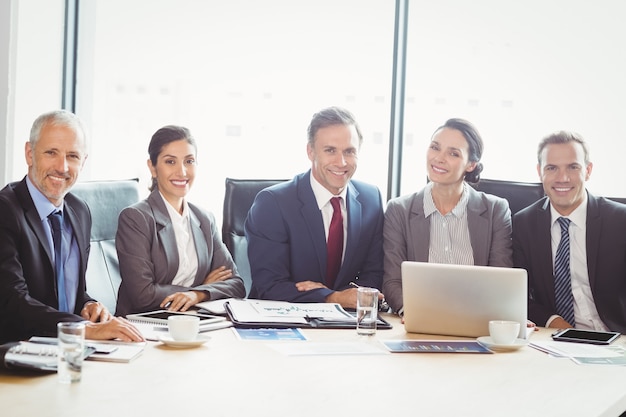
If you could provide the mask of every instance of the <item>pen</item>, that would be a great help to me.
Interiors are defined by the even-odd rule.
[[[173,301],[169,301],[162,307],[165,309],[167,309],[171,306],[172,302]]]

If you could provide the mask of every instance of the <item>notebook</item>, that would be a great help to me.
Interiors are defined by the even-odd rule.
[[[165,310],[158,310],[149,312],[132,314],[127,315],[126,318],[137,327],[137,328],[147,340],[158,341],[162,335],[168,335],[168,317],[172,315],[190,314],[198,316],[200,320],[199,332],[202,333],[208,331],[216,330],[232,326],[232,324],[224,317],[201,313],[194,310],[186,312],[177,312]]]
[[[404,323],[406,332],[455,336],[476,337],[489,335],[488,324],[489,320],[511,320],[521,322],[519,338],[526,338],[527,302],[527,273],[525,269],[466,265],[453,265],[406,261],[401,264],[404,311]]]

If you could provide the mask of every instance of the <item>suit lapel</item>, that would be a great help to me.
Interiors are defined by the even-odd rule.
[[[53,256],[52,252],[46,231],[43,226],[42,222],[28,190],[25,178],[15,186],[14,190],[20,204],[24,211],[26,220],[31,228],[34,232],[40,244],[43,248],[48,257],[51,266],[53,267]]]
[[[326,251],[326,239],[322,216],[319,209],[312,189],[310,183],[310,171],[302,176],[296,177],[296,189],[298,200],[300,204],[300,211],[309,234],[314,243],[315,253],[319,270],[320,277],[322,277],[322,283],[325,276],[327,252]]]
[[[347,227],[347,236],[345,236],[345,245],[346,249],[344,255],[343,260],[336,282],[343,282],[345,279],[345,270],[353,270],[350,268],[350,264],[354,259],[354,253],[359,245],[352,242],[359,242],[361,237],[362,223],[362,205],[358,198],[359,193],[350,182],[347,187],[346,200],[346,204],[348,220]],[[348,277],[351,279],[355,277]]]
[[[190,223],[190,227],[196,249],[198,261],[198,268],[195,280],[194,285],[199,285],[204,280],[203,271],[210,270],[209,261],[209,252],[208,243],[204,236],[202,225],[200,221],[189,205],[190,213],[189,219]],[[211,236],[211,231],[207,231],[206,235]]]
[[[552,305],[555,306],[555,299],[554,282],[551,235],[551,214],[549,201],[546,197],[544,204],[537,206],[533,220],[534,224],[529,225],[530,230],[536,231],[536,240],[532,254],[534,259],[530,261],[535,263],[539,272],[539,277],[547,277],[544,279],[538,279],[540,285],[544,286],[543,292],[549,295]]]
[[[588,193],[588,199],[586,227],[586,240],[587,262],[587,269],[590,285],[593,291],[594,287],[597,267],[598,253],[600,246],[600,236],[602,228],[602,220],[598,204],[598,199]]]
[[[479,265],[488,265],[488,255],[489,251],[488,247],[491,242],[491,238],[488,234],[490,233],[489,220],[484,215],[487,211],[487,207],[480,196],[473,188],[468,186],[467,189],[469,194],[467,208],[467,217],[470,239],[473,250],[474,264]]]
[[[80,222],[77,214],[74,208],[66,201],[65,208],[65,215],[69,222],[73,230],[73,236],[76,240],[79,249],[80,259],[81,266],[80,271],[85,271],[86,269],[87,259],[81,255],[88,252],[87,248],[90,244],[89,238],[86,238],[87,234],[83,233],[83,226]]]
[[[410,207],[409,232],[408,240],[411,241],[417,242],[414,247],[413,259],[424,262],[428,262],[429,254],[430,228],[430,220],[425,218],[424,209],[424,195],[423,191],[420,191],[413,200]]]
[[[148,197],[149,205],[152,209],[153,214],[157,228],[158,238],[162,245],[166,258],[166,263],[168,266],[167,274],[162,275],[175,276],[178,270],[179,262],[179,256],[176,243],[175,234],[165,203],[157,190],[154,190]],[[159,274],[159,271],[154,271],[158,274]]]

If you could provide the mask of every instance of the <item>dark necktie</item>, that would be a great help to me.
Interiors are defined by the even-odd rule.
[[[59,311],[69,312],[69,309],[67,301],[65,287],[64,264],[65,256],[62,243],[63,217],[61,211],[55,211],[48,216],[51,222],[55,256],[55,274],[57,285]]]
[[[572,291],[571,286],[570,263],[570,249],[569,228],[570,220],[563,217],[557,218],[561,228],[561,239],[558,246],[555,259],[554,271],[555,287],[555,294],[557,313],[572,326],[575,327],[575,323]]]
[[[340,203],[341,201],[341,197],[333,197],[330,201],[333,208],[333,213],[329,229],[327,243],[327,259],[326,286],[331,289],[332,289],[341,265],[343,250],[343,220]]]

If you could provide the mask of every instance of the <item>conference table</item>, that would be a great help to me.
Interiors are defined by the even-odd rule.
[[[355,330],[321,329],[301,329],[307,341],[276,341],[240,340],[231,327],[210,332],[210,340],[202,346],[184,349],[171,347],[159,342],[148,342],[142,354],[130,363],[84,362],[82,382],[69,385],[58,384],[56,374],[37,375],[0,371],[0,400],[3,416],[126,416],[201,415],[212,416],[382,416],[405,415],[435,416],[607,416],[619,416],[626,408],[626,366],[580,365],[567,358],[557,358],[526,345],[519,350],[487,354],[453,353],[389,353],[380,342],[385,340],[456,339],[460,338],[406,333],[398,317],[384,314],[384,318],[394,326],[391,330],[379,330],[375,336],[358,336]],[[531,341],[550,341],[551,330],[540,329],[531,335]],[[622,337],[613,344],[626,346],[626,337]]]

